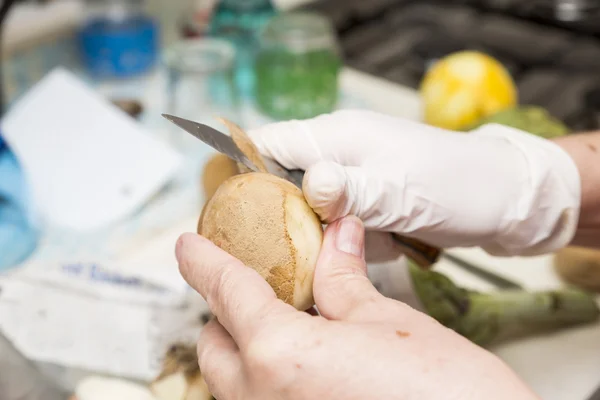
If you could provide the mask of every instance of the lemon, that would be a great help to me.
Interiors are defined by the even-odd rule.
[[[424,104],[424,116],[425,122],[431,125],[453,130],[460,130],[472,125],[482,119],[503,110],[516,106],[518,99],[517,88],[509,73],[499,61],[483,53],[472,51],[462,51],[449,55],[435,63],[426,74],[422,82],[420,91]]]

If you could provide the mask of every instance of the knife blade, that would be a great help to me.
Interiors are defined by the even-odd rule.
[[[215,129],[209,126],[185,119],[167,114],[162,114],[162,116],[182,129],[216,150],[226,155],[235,161],[240,163],[247,167],[253,171],[258,172],[258,167],[254,165],[238,147],[230,136],[226,135]]]
[[[450,257],[440,249],[417,240],[392,233],[393,238],[397,245],[401,248],[404,255],[410,258],[418,265],[423,268],[429,268],[443,257],[456,264],[466,269],[470,272],[500,287],[510,287],[515,288],[517,284],[486,271],[463,260],[459,260],[455,257]],[[209,126],[168,114],[162,114],[162,116],[182,129],[216,150],[228,156],[253,171],[258,172],[259,168],[242,152],[231,137]],[[291,182],[301,189],[304,174],[303,170],[289,170],[270,158],[262,157],[266,168],[268,172]]]
[[[235,161],[239,162],[253,171],[258,172],[258,168],[238,147],[231,137],[209,126],[182,118],[167,114],[162,114],[162,116],[182,129],[216,150],[228,156]],[[265,165],[270,173],[294,183],[297,187],[302,188],[302,182],[304,171],[298,170],[289,170],[285,168],[276,161],[269,158],[263,157]]]

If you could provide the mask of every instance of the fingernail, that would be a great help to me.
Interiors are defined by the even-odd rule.
[[[339,251],[361,257],[363,253],[364,243],[364,227],[361,221],[355,217],[347,217],[342,220],[341,219],[336,238],[336,247]]]

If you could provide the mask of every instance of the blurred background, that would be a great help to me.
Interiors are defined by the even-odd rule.
[[[303,119],[345,108],[369,109],[465,133],[488,121],[506,124],[545,138],[600,130],[600,0],[70,0],[0,0],[0,396],[1,400],[106,399],[190,400],[211,398],[195,362],[194,340],[210,316],[204,303],[180,278],[172,248],[183,231],[195,231],[201,209],[228,165],[218,163],[214,151],[161,117],[165,112],[225,130],[216,117],[223,117],[247,129],[278,120]],[[507,308],[506,326],[521,325],[534,328],[521,337],[497,343],[459,332],[498,354],[544,399],[590,399],[600,382],[600,325],[596,306],[600,287],[600,253],[572,247],[560,253],[531,258],[497,259],[477,249],[451,249],[455,259],[443,259],[431,274],[412,274],[410,279],[435,282],[445,301],[456,295],[473,302],[482,293]],[[407,267],[401,259],[393,263],[369,266],[372,281],[388,296],[427,304],[426,295],[393,283]],[[550,312],[549,293],[582,289],[583,303],[574,302],[571,309]],[[452,308],[452,317],[425,310],[449,326],[465,316]],[[507,290],[511,295],[512,306],[502,303]],[[475,322],[484,329],[491,320],[484,318]],[[543,320],[545,328],[540,332],[535,322]]]

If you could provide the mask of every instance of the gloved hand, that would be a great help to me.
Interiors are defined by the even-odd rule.
[[[415,122],[366,111],[345,110],[307,120],[275,123],[248,132],[263,155],[274,159],[289,169],[306,169],[303,189],[308,202],[326,223],[347,215],[356,215],[364,221],[367,229],[400,233],[440,247],[481,247],[490,254],[499,256],[544,254],[564,246],[573,238],[578,222],[581,192],[579,172],[571,157],[554,143],[515,129],[493,124],[486,125],[468,134],[447,131]]]

